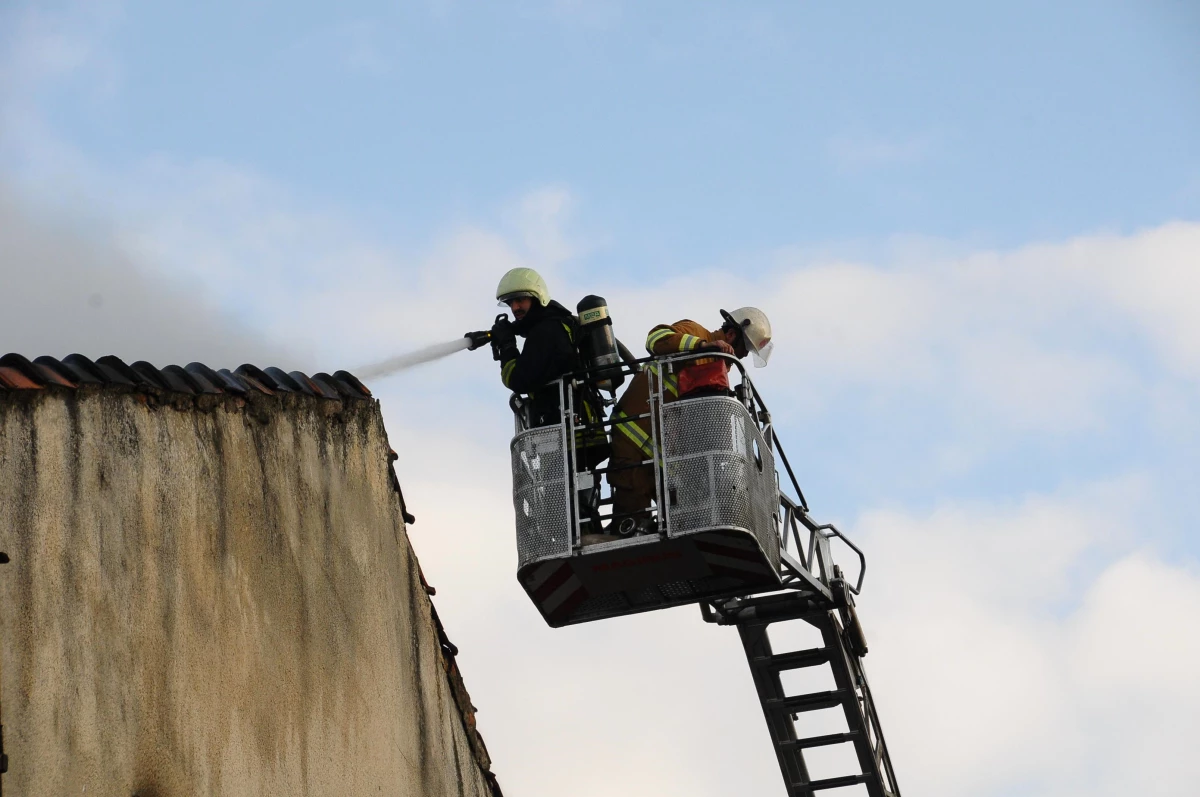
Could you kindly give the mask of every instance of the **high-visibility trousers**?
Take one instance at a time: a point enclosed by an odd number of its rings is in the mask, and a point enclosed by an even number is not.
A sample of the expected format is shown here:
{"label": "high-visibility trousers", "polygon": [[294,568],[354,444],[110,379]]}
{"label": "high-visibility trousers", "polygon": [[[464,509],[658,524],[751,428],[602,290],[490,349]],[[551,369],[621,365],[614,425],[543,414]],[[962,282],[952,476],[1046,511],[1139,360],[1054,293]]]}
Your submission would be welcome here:
{"label": "high-visibility trousers", "polygon": [[653,466],[637,464],[648,458],[637,445],[623,435],[613,434],[612,453],[609,464],[608,480],[613,492],[613,512],[617,514],[639,512],[648,509],[655,496],[655,479]]}

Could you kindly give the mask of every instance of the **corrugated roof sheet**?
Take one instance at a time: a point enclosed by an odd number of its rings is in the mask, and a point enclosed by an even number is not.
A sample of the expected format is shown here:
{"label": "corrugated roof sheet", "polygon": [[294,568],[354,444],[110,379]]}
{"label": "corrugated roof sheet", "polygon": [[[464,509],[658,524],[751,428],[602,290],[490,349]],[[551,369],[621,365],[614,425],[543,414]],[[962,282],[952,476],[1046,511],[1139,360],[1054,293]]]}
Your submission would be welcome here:
{"label": "corrugated roof sheet", "polygon": [[254,392],[270,395],[281,393],[299,393],[326,399],[366,399],[373,395],[359,380],[347,371],[307,375],[299,371],[286,372],[273,366],[262,369],[247,363],[232,371],[225,369],[215,370],[202,363],[194,362],[186,366],[168,365],[160,369],[143,360],[130,365],[111,355],[93,361],[79,354],[72,354],[60,360],[46,356],[30,360],[20,354],[10,353],[0,357],[0,390],[31,390],[53,388],[75,389],[87,385],[114,386],[150,392],[168,392],[192,395],[215,394],[243,395]]}

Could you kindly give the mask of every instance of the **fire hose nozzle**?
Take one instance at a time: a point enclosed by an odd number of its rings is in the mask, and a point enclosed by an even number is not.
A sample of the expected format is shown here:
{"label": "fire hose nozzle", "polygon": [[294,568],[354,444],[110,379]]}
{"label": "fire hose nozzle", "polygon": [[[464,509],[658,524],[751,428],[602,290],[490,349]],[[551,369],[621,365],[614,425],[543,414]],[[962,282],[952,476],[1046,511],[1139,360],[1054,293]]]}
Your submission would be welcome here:
{"label": "fire hose nozzle", "polygon": [[491,330],[483,330],[481,331],[469,332],[464,335],[470,342],[468,346],[468,350],[475,350],[490,343],[491,335]]}

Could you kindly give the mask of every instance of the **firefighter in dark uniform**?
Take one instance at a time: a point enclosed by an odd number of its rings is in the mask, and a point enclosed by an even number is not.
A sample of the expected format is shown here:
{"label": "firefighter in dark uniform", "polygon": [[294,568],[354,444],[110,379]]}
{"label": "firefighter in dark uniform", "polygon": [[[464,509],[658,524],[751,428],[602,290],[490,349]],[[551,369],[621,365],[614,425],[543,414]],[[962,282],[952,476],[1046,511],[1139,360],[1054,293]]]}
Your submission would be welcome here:
{"label": "firefighter in dark uniform", "polygon": [[[573,338],[574,316],[569,310],[551,298],[544,279],[531,268],[514,268],[504,275],[497,288],[497,298],[502,306],[508,307],[516,321],[511,323],[507,318],[498,320],[491,330],[491,343],[501,365],[501,377],[505,386],[515,393],[529,395],[532,406],[531,421],[534,427],[556,424],[560,421],[559,390],[555,380],[579,368],[579,358]],[[516,336],[525,338],[524,346],[518,351]]]}
{"label": "firefighter in dark uniform", "polygon": [[[501,379],[512,392],[529,396],[531,427],[559,424],[562,419],[558,378],[580,369],[581,363],[575,339],[577,325],[574,314],[551,298],[545,281],[534,269],[516,267],[505,274],[498,285],[496,295],[501,305],[508,307],[516,320],[512,323],[506,318],[498,320],[491,330],[491,344],[501,367]],[[602,428],[576,434],[576,452],[580,470],[594,468],[609,457],[610,449],[607,435]],[[584,392],[577,391],[573,397],[577,423],[598,421],[602,417],[601,404]],[[593,519],[590,532],[583,535],[583,543],[597,542],[608,537],[597,533],[599,520]],[[524,345],[518,351],[516,336],[525,338]]]}

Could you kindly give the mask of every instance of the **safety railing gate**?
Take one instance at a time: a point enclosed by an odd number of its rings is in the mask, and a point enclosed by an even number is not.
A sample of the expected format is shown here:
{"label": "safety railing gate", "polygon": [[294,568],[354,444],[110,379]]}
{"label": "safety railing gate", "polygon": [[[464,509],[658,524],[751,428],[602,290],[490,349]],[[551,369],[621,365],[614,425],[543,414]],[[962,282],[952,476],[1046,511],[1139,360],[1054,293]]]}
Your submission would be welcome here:
{"label": "safety railing gate", "polygon": [[[738,628],[789,797],[809,797],[825,790],[859,784],[870,797],[900,797],[862,660],[868,647],[853,604],[867,571],[864,554],[833,525],[815,523],[772,424],[770,414],[739,361],[730,356],[707,352],[636,361],[623,366],[626,375],[643,370],[648,378],[649,409],[641,415],[606,420],[593,410],[607,402],[587,389],[592,375],[584,371],[558,381],[562,419],[557,425],[531,428],[521,402],[515,399],[516,432],[511,446],[519,564],[518,578],[552,627],[690,603],[699,603],[705,620]],[[654,477],[654,504],[644,512],[616,513],[603,489],[603,477],[623,467],[648,468]],[[676,398],[678,370],[699,357],[726,359],[737,384],[726,394]],[[604,468],[584,441],[595,441],[598,432],[611,436],[615,423],[640,422],[648,428],[644,459]],[[803,650],[775,652],[769,628],[787,621],[817,630],[821,643]],[[814,774],[808,758],[816,748],[852,748],[857,771]],[[785,687],[786,673],[821,669],[834,688],[790,694]],[[833,713],[843,718],[840,731],[805,734],[796,725],[802,718]],[[857,574],[849,581],[831,555],[834,544],[845,545],[857,558]],[[617,529],[629,518],[636,520],[629,536],[596,540],[590,536]],[[775,461],[783,464],[794,498],[781,489]]]}

